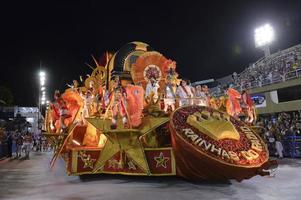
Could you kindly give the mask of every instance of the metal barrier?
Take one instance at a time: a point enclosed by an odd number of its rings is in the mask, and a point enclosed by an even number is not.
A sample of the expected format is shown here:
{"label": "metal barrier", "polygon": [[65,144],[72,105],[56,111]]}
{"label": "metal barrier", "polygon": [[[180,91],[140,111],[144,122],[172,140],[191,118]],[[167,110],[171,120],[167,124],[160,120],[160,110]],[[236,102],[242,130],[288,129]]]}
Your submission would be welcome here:
{"label": "metal barrier", "polygon": [[[256,80],[251,82],[247,82],[242,85],[235,85],[234,88],[238,90],[248,89],[252,89],[269,85],[282,82],[300,77],[301,77],[301,69],[295,69],[297,70],[290,71],[284,74],[283,76],[279,75],[276,76],[271,79],[272,78],[266,78],[262,80]],[[210,88],[210,91],[214,93],[216,97],[217,96],[221,96],[224,94],[220,93],[217,93],[216,91],[216,87],[214,88]]]}
{"label": "metal barrier", "polygon": [[283,146],[284,150],[284,156],[294,158],[301,157],[301,136],[285,136],[283,140],[282,141]]}

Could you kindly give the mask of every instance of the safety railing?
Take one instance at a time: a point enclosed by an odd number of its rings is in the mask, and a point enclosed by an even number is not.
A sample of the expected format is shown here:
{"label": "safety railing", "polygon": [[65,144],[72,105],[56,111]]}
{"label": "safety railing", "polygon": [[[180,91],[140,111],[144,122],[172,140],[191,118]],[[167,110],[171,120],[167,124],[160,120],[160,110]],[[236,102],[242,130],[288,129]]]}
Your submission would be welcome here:
{"label": "safety railing", "polygon": [[[283,75],[277,75],[271,78],[271,77],[263,79],[264,80],[257,80],[249,82],[244,83],[240,85],[235,85],[234,88],[241,91],[241,90],[248,89],[252,89],[269,85],[282,82],[293,79],[301,77],[301,69],[297,69],[288,72]],[[210,88],[211,93],[215,95],[215,96],[219,96],[223,95],[223,91],[218,92],[217,89],[217,87],[213,88]]]}
{"label": "safety railing", "polygon": [[283,140],[282,141],[283,146],[284,150],[284,154],[287,158],[288,157],[294,158],[301,157],[301,136],[285,136]]}

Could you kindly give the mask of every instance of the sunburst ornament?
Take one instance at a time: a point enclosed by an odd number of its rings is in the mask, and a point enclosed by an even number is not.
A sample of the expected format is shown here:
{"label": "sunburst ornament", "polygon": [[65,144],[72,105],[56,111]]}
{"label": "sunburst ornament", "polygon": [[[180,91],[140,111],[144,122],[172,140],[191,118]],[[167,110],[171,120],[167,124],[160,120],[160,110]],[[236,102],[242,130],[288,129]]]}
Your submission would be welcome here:
{"label": "sunburst ornament", "polygon": [[164,80],[166,76],[166,72],[164,70],[165,64],[167,59],[161,54],[157,52],[153,51],[149,52],[146,52],[139,56],[136,61],[132,66],[131,71],[131,75],[133,80],[135,84],[139,83],[145,88],[149,80],[149,79],[153,78],[157,80],[160,86],[164,83]]}
{"label": "sunburst ornament", "polygon": [[143,78],[147,81],[151,81],[149,80],[153,78],[157,81],[160,81],[162,76],[162,75],[161,71],[159,67],[153,64],[149,65],[144,69],[143,75],[145,77]]}

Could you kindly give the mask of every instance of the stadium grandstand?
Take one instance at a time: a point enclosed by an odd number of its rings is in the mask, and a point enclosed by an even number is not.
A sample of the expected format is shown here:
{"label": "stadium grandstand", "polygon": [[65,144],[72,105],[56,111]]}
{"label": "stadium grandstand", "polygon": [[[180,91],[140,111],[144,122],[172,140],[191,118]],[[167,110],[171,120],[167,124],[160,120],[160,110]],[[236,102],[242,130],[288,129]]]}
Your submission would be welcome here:
{"label": "stadium grandstand", "polygon": [[275,53],[269,56],[260,59],[254,63],[249,65],[245,70],[240,73],[233,72],[233,74],[217,79],[216,78],[217,85],[216,87],[210,88],[212,93],[218,96],[223,95],[223,87],[233,84],[235,88],[239,90],[256,88],[289,80],[297,78],[301,76],[301,44],[297,45],[289,48]]}

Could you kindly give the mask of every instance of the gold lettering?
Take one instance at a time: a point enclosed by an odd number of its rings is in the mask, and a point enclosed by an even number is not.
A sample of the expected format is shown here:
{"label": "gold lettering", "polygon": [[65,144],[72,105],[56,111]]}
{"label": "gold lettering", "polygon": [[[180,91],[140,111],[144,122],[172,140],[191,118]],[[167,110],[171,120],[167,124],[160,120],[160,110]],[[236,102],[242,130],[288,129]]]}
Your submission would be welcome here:
{"label": "gold lettering", "polygon": [[238,155],[234,152],[233,151],[229,151],[228,153],[231,159],[235,161],[238,161],[239,159]]}
{"label": "gold lettering", "polygon": [[248,127],[244,126],[242,126],[241,129],[243,132],[252,132]]}
{"label": "gold lettering", "polygon": [[248,151],[248,152],[251,156],[252,154],[253,159],[257,159],[259,156],[259,154],[253,150],[251,149],[249,150]]}
{"label": "gold lettering", "polygon": [[244,158],[248,160],[252,160],[253,159],[251,155],[246,151],[241,151],[241,153]]}
{"label": "gold lettering", "polygon": [[258,158],[259,154],[253,150],[251,149],[247,151],[241,151],[242,156],[246,159],[250,161],[250,160],[254,160],[254,159]]}
{"label": "gold lettering", "polygon": [[252,133],[246,133],[246,137],[251,140],[258,140],[258,138]]}
{"label": "gold lettering", "polygon": [[251,148],[257,151],[261,152],[262,150],[262,145],[259,140],[252,140],[251,143]]}

